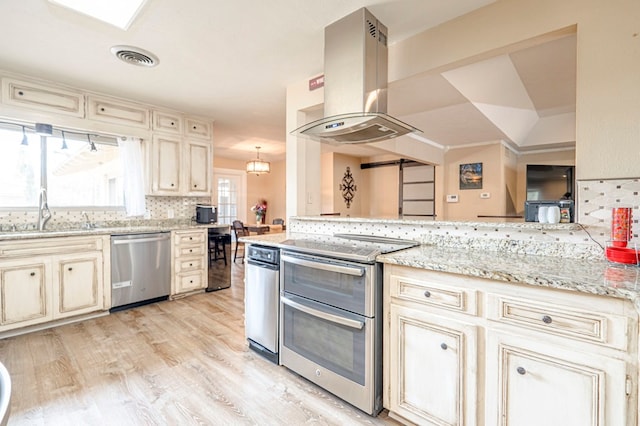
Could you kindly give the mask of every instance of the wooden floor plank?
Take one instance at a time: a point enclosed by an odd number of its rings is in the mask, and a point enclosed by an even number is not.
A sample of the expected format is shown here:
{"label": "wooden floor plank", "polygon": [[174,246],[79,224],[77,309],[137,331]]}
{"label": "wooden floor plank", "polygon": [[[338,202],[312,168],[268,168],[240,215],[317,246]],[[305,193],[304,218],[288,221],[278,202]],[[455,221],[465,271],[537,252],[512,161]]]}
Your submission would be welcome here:
{"label": "wooden floor plank", "polygon": [[0,340],[0,359],[9,370],[13,381],[10,425],[301,425],[398,425],[384,413],[376,418],[370,417],[285,368],[273,364],[248,349],[244,336],[244,309],[243,264],[235,263],[231,288],[122,311],[103,317]]}

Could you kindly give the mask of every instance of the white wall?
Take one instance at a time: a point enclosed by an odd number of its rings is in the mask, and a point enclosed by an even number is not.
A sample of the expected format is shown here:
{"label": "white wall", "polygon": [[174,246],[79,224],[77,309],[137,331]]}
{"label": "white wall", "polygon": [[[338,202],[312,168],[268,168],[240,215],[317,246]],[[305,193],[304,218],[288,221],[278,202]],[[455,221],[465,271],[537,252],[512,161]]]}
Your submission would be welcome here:
{"label": "white wall", "polygon": [[[639,36],[640,0],[502,0],[390,46],[389,53],[389,82],[423,73],[440,72],[514,50],[568,33],[577,32],[576,171],[578,179],[602,179],[640,176],[640,71]],[[406,137],[375,144],[405,157],[442,165],[444,153],[439,149]],[[292,130],[300,124],[299,111],[322,103],[321,91],[307,92],[307,80],[289,87],[287,91],[287,130]],[[299,146],[297,138],[289,137],[287,148],[288,158],[310,162],[289,166],[294,173],[297,168],[319,169],[319,157],[295,155],[295,150],[289,158],[289,150]],[[437,168],[436,195],[445,196],[439,183],[443,181],[443,168]],[[302,181],[299,185],[302,192],[320,191]],[[308,206],[291,206],[301,213],[314,211]],[[444,216],[441,211],[443,203],[438,203],[436,213],[440,219]]]}
{"label": "white wall", "polygon": [[509,0],[499,1],[391,46],[389,50],[389,80],[394,81],[417,74],[436,70],[443,71],[512,49],[515,44],[528,42],[532,39],[551,32],[577,28],[576,164],[578,179],[595,179],[640,176],[640,119],[640,65],[639,42],[640,1],[633,0]]}

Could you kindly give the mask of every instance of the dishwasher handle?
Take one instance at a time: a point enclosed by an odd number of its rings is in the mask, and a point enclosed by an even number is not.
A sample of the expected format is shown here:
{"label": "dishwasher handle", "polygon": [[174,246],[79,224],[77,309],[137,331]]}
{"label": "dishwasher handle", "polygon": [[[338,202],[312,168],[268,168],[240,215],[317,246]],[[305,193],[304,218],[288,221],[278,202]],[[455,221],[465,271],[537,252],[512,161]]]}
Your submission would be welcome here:
{"label": "dishwasher handle", "polygon": [[169,240],[170,236],[168,234],[166,235],[142,238],[118,239],[112,239],[112,245],[119,245],[132,244],[152,242]]}
{"label": "dishwasher handle", "polygon": [[261,268],[268,269],[275,271],[279,271],[279,265],[277,264],[272,264],[264,262],[257,261],[252,259],[247,259],[247,264]]}

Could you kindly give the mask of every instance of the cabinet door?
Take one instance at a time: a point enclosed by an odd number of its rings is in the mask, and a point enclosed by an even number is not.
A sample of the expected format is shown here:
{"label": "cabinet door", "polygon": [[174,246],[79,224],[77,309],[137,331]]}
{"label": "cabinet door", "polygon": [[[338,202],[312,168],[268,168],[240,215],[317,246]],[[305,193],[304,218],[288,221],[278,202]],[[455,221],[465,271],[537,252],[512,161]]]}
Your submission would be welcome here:
{"label": "cabinet door", "polygon": [[0,328],[7,329],[25,326],[51,320],[50,290],[48,284],[49,264],[46,259],[35,258],[25,261],[5,262],[0,269],[0,301],[2,312]]}
{"label": "cabinet door", "polygon": [[188,174],[187,179],[188,184],[187,195],[196,196],[209,196],[211,193],[211,171],[212,167],[211,146],[208,142],[188,142],[186,145],[187,152],[185,156],[188,164],[185,164],[185,169]]}
{"label": "cabinet door", "polygon": [[477,331],[476,326],[436,316],[420,311],[392,304],[390,308],[390,411],[398,414],[408,420],[417,424],[444,425],[476,425],[477,378]]}
{"label": "cabinet door", "polygon": [[211,140],[212,132],[211,123],[203,120],[187,117],[185,121],[186,122],[185,129],[185,135],[190,138],[197,138],[202,139]]}
{"label": "cabinet door", "polygon": [[180,139],[175,139],[163,137],[154,137],[151,149],[151,170],[152,178],[151,193],[154,195],[181,195],[180,188],[181,144]]}
{"label": "cabinet door", "polygon": [[562,348],[531,339],[499,334],[490,330],[488,334],[487,349],[487,425],[518,426],[565,426],[626,425],[628,412],[626,386],[628,379],[625,362],[608,357]]}
{"label": "cabinet door", "polygon": [[54,279],[53,283],[54,303],[53,315],[54,319],[96,311],[104,308],[104,287],[102,277],[102,256],[100,252],[77,255],[69,255],[57,258],[54,262]]}
{"label": "cabinet door", "polygon": [[152,127],[154,131],[165,132],[180,135],[182,134],[183,120],[180,114],[176,113],[160,111],[153,111],[153,118]]}
{"label": "cabinet door", "polygon": [[150,111],[145,106],[126,102],[119,100],[92,96],[88,96],[88,118],[94,120],[115,124],[127,125],[147,129],[150,127]]}
{"label": "cabinet door", "polygon": [[3,90],[3,102],[9,105],[13,105],[43,111],[77,117],[84,118],[85,103],[83,94],[75,91],[66,90],[51,86],[7,78],[2,78]]}

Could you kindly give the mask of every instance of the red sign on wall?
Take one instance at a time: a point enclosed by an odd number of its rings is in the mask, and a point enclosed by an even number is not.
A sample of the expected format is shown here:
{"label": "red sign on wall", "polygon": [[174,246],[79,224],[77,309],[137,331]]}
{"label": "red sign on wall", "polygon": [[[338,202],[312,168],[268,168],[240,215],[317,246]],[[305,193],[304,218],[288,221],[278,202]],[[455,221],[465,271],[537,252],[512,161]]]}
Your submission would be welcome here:
{"label": "red sign on wall", "polygon": [[316,89],[320,88],[324,86],[324,75],[320,75],[322,76],[319,76],[309,80],[309,91],[312,91]]}

